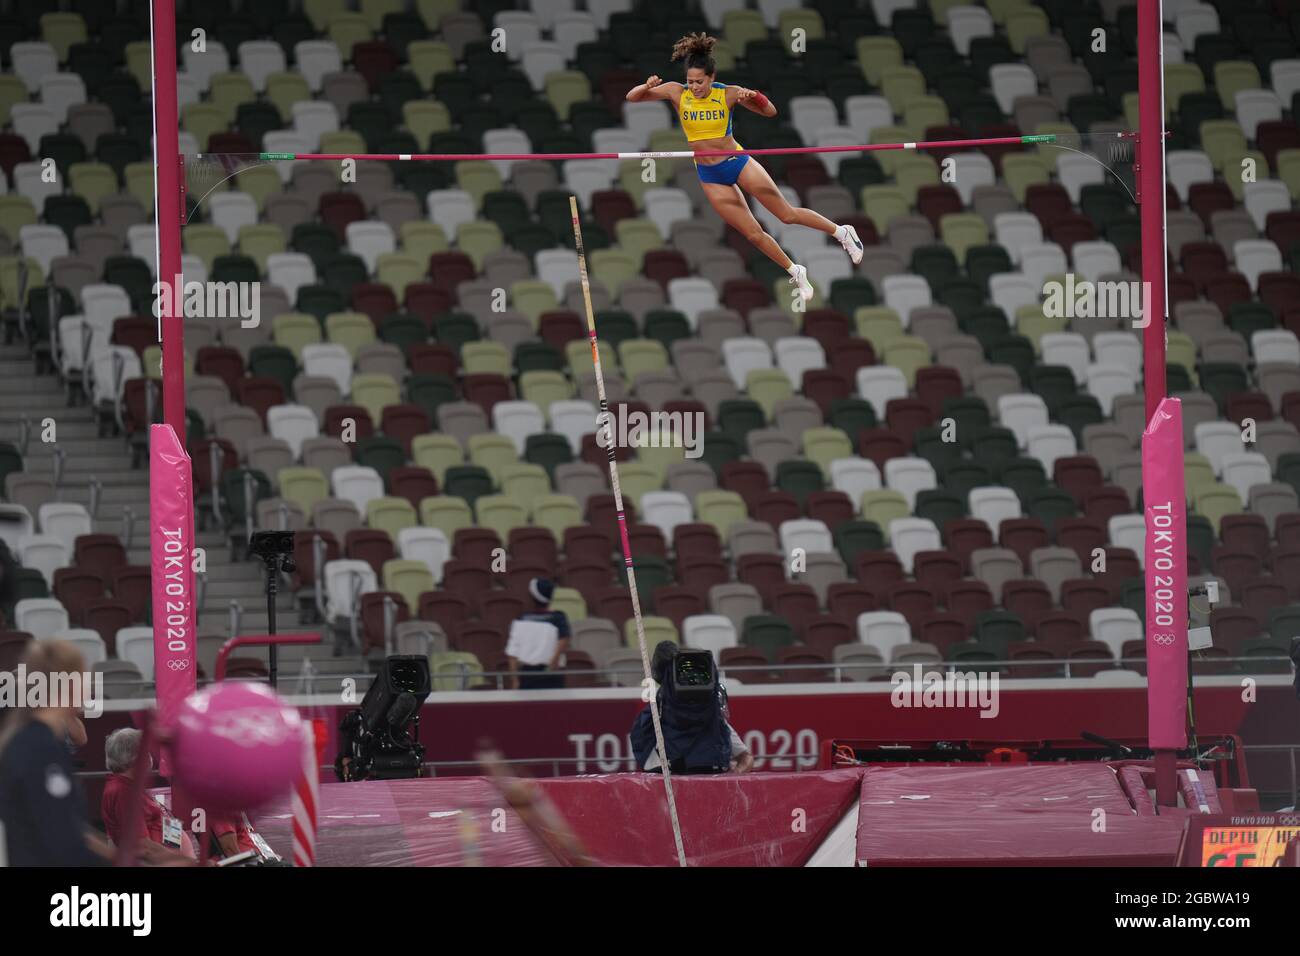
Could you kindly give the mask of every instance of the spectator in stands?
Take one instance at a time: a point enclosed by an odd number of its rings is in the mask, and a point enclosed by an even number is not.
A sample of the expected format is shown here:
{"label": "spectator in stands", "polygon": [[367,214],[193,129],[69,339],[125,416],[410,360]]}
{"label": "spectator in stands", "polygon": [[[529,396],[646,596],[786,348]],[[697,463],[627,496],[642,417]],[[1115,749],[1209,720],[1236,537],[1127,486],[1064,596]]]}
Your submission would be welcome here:
{"label": "spectator in stands", "polygon": [[[120,842],[123,833],[128,824],[128,814],[140,811],[143,815],[143,830],[139,836],[154,845],[180,851],[190,857],[194,857],[194,847],[180,823],[147,794],[142,794],[137,810],[132,808],[130,802],[135,783],[134,772],[142,735],[136,728],[121,728],[112,732],[105,741],[105,762],[111,775],[106,782],[101,802],[101,815],[107,834],[115,844]],[[153,846],[144,848],[146,855],[154,855]],[[152,758],[148,767],[152,771]]]}
{"label": "spectator in stands", "polygon": [[[4,828],[8,864],[15,866],[104,866],[113,854],[107,842],[87,826],[85,793],[75,775],[67,740],[74,732],[74,721],[79,721],[76,702],[49,699],[44,707],[16,707],[9,715],[0,738],[0,821]],[[56,676],[86,673],[84,657],[74,645],[63,641],[35,641],[23,658],[30,688],[33,676],[44,675],[47,689],[62,681],[50,681]]]}
{"label": "spectator in stands", "polygon": [[567,616],[563,612],[548,609],[555,589],[553,582],[543,578],[534,578],[529,583],[529,592],[534,602],[534,609],[522,615],[512,623],[506,651],[512,676],[509,683],[511,689],[550,689],[563,687],[563,674],[545,672],[558,670],[561,658],[567,648],[570,632]]}

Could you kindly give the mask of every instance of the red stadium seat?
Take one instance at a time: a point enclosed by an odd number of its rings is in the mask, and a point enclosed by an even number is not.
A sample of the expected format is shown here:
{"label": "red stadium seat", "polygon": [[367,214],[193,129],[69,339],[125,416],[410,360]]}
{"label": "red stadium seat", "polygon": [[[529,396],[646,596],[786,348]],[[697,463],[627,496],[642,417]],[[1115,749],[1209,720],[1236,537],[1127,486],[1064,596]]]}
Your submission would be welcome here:
{"label": "red stadium seat", "polygon": [[365,220],[366,216],[365,204],[357,193],[339,191],[321,194],[318,203],[318,214],[322,222],[333,230],[341,243],[346,240],[346,228],[350,223]]}
{"label": "red stadium seat", "polygon": [[801,335],[816,339],[828,356],[841,344],[852,336],[853,327],[849,317],[833,309],[823,308],[809,311],[805,314],[801,331]]}
{"label": "red stadium seat", "polygon": [[757,590],[766,608],[773,610],[773,600],[777,590],[786,583],[785,564],[782,556],[774,554],[744,554],[736,562],[736,581],[750,585]]}
{"label": "red stadium seat", "polygon": [[735,670],[737,679],[747,684],[761,684],[772,683],[781,679],[774,670],[747,669],[770,667],[770,662],[764,652],[748,647],[729,647],[723,649],[719,655],[719,666],[724,671]]}
{"label": "red stadium seat", "polygon": [[130,565],[123,567],[115,567],[109,575],[109,583],[114,599],[128,607],[133,621],[144,622],[149,621],[152,610],[152,568],[146,565]]}
{"label": "red stadium seat", "polygon": [[472,280],[477,274],[472,258],[462,252],[449,251],[433,253],[430,257],[429,270],[433,286],[454,298],[456,288],[463,282]]}
{"label": "red stadium seat", "polygon": [[473,654],[482,662],[490,661],[495,662],[504,654],[507,642],[507,634],[505,629],[480,621],[471,621],[461,627],[453,643],[456,650]]}
{"label": "red stadium seat", "polygon": [[788,583],[776,587],[771,594],[770,606],[776,615],[785,619],[798,637],[802,639],[808,622],[817,616],[820,610],[818,597],[811,585],[800,583]]}
{"label": "red stadium seat", "polygon": [[945,594],[949,587],[961,579],[964,572],[960,558],[948,551],[922,551],[915,554],[913,561],[915,579],[920,584],[930,589],[937,594]]}
{"label": "red stadium seat", "polygon": [[451,641],[459,630],[470,618],[470,604],[468,599],[460,595],[441,590],[423,592],[419,598],[419,619],[436,622]]}
{"label": "red stadium seat", "polygon": [[829,668],[817,669],[807,665],[829,664],[829,657],[812,648],[801,644],[777,649],[776,663],[783,667],[793,667],[789,670],[781,670],[777,672],[779,681],[786,683],[817,683],[832,681],[832,674]]}
{"label": "red stadium seat", "polygon": [[532,603],[517,595],[502,590],[494,590],[481,593],[476,602],[479,618],[487,624],[507,633],[512,622],[532,609]]}
{"label": "red stadium seat", "polygon": [[655,557],[667,561],[667,544],[659,527],[651,524],[633,524],[628,527],[629,546],[634,556],[639,557]]}
{"label": "red stadium seat", "polygon": [[879,598],[891,585],[905,579],[901,562],[894,551],[861,551],[856,557],[856,577]]}
{"label": "red stadium seat", "polygon": [[110,656],[116,656],[116,635],[119,630],[132,625],[134,620],[130,606],[114,599],[103,598],[86,603],[82,610],[80,625],[98,632],[104,641]]}
{"label": "red stadium seat", "polygon": [[563,537],[563,549],[567,559],[585,558],[606,565],[613,554],[614,544],[609,533],[587,524],[566,528]]}
{"label": "red stadium seat", "polygon": [[805,502],[805,510],[808,518],[821,521],[833,532],[844,523],[853,519],[856,509],[853,503],[844,492],[836,490],[810,492]]}
{"label": "red stadium seat", "polygon": [[[874,349],[868,340],[855,336],[840,342],[833,353],[827,356],[830,368],[847,382],[856,384],[856,374],[858,369],[875,364],[876,356]],[[857,437],[850,435],[851,440]]]}
{"label": "red stadium seat", "polygon": [[679,555],[675,570],[678,580],[683,582],[685,586],[693,589],[707,604],[711,588],[717,585],[729,583],[732,579],[728,564],[719,556],[696,554],[684,557]]}
{"label": "red stadium seat", "polygon": [[805,644],[828,659],[832,658],[834,647],[853,642],[856,638],[855,628],[833,614],[821,614],[808,621],[805,626],[803,638]]}
{"label": "red stadium seat", "polygon": [[386,619],[385,602],[390,599],[394,604],[393,625],[410,619],[409,608],[401,593],[390,591],[372,591],[361,595],[360,604],[360,617],[363,646],[367,648],[376,648],[384,651],[388,650],[385,638],[385,623]]}
{"label": "red stadium seat", "polygon": [[893,584],[884,593],[884,603],[887,608],[903,615],[907,620],[914,634],[919,633],[923,622],[933,613],[938,603],[938,595],[933,589],[914,581],[904,581]]}
{"label": "red stadium seat", "polygon": [[945,366],[934,365],[917,370],[916,379],[916,392],[919,399],[929,407],[933,419],[938,419],[942,414],[945,401],[950,398],[958,398],[964,394],[964,388],[958,370]]}
{"label": "red stadium seat", "polygon": [[126,551],[120,539],[114,534],[90,534],[78,536],[74,542],[74,563],[77,567],[95,571],[124,566],[128,563]]}
{"label": "red stadium seat", "polygon": [[88,568],[64,567],[55,570],[53,580],[53,596],[61,602],[67,610],[71,626],[81,626],[81,620],[85,607],[95,601],[102,599],[105,595],[105,579],[99,572]]}
{"label": "red stadium seat", "polygon": [[947,521],[943,530],[945,544],[961,561],[964,572],[970,573],[970,554],[978,549],[994,547],[994,536],[985,522],[980,519],[967,518]]}
{"label": "red stadium seat", "polygon": [[883,471],[886,462],[893,458],[907,456],[911,447],[909,442],[896,432],[888,428],[862,429],[857,438],[859,454],[871,460]]}
{"label": "red stadium seat", "polygon": [[671,620],[680,633],[683,629],[683,622],[689,616],[708,613],[706,602],[693,587],[679,584],[662,586],[656,589],[653,595],[654,613]]}
{"label": "red stadium seat", "polygon": [[493,574],[487,566],[474,566],[459,560],[452,560],[444,564],[442,585],[445,590],[471,600],[483,591],[493,587]]}
{"label": "red stadium seat", "polygon": [[549,529],[542,527],[516,527],[509,532],[507,544],[508,552],[515,562],[529,563],[552,568],[558,564],[558,547],[554,535]]}
{"label": "red stadium seat", "polygon": [[323,434],[342,439],[345,426],[350,419],[356,432],[351,436],[356,443],[374,435],[374,425],[369,413],[364,407],[357,405],[335,405],[326,409],[322,429]]}
{"label": "red stadium seat", "polygon": [[750,513],[755,520],[766,522],[778,531],[782,523],[800,518],[801,513],[797,499],[790,493],[779,491],[767,491],[760,494],[750,502]]}
{"label": "red stadium seat", "polygon": [[345,536],[344,549],[347,559],[364,561],[372,567],[378,579],[382,580],[382,571],[384,563],[396,557],[394,542],[386,531],[364,528],[349,530]]}
{"label": "red stadium seat", "polygon": [[753,502],[770,489],[771,481],[763,465],[754,461],[732,461],[724,464],[721,473],[721,485],[723,489],[738,493],[752,509]]}
{"label": "red stadium seat", "polygon": [[594,616],[610,620],[621,630],[625,622],[633,618],[634,614],[629,590],[625,587],[606,587],[597,593],[594,602],[588,600],[589,613],[594,609]]}
{"label": "red stadium seat", "polygon": [[583,338],[587,331],[583,319],[573,312],[566,310],[554,310],[542,314],[539,319],[539,336],[543,342],[562,352],[569,342]]}
{"label": "red stadium seat", "polygon": [[517,559],[509,563],[504,579],[505,591],[529,602],[533,601],[528,587],[534,578],[554,579],[556,572],[556,563],[545,564]]}
{"label": "red stadium seat", "polygon": [[458,529],[454,534],[451,544],[454,557],[465,565],[482,568],[490,568],[494,555],[503,545],[498,533],[491,529],[473,527]]}
{"label": "red stadium seat", "polygon": [[1053,602],[1051,594],[1047,586],[1042,581],[1024,579],[1004,582],[1002,594],[1002,605],[1008,611],[1019,616],[1024,623],[1027,633],[1036,634],[1038,621],[1052,610]]}
{"label": "red stadium seat", "polygon": [[428,413],[416,404],[387,405],[383,410],[381,420],[381,430],[384,434],[401,442],[408,456],[412,454],[412,442],[415,437],[428,433],[433,429]]}
{"label": "red stadium seat", "polygon": [[195,373],[201,375],[211,375],[220,378],[233,394],[245,371],[244,360],[240,352],[232,348],[219,346],[204,346],[199,349],[195,356]]}
{"label": "red stadium seat", "polygon": [[450,311],[454,303],[454,297],[450,290],[429,282],[413,282],[407,286],[404,295],[404,304],[407,310],[421,319],[428,326],[432,325],[434,317]]}
{"label": "red stadium seat", "polygon": [[836,619],[852,630],[850,638],[856,640],[856,623],[860,614],[879,609],[879,602],[873,590],[857,582],[837,582],[829,585],[827,602],[828,612]]}
{"label": "red stadium seat", "polygon": [[1013,550],[1020,558],[1023,565],[1028,569],[1031,552],[1039,548],[1046,547],[1050,544],[1047,530],[1042,521],[1036,518],[1003,519],[999,528],[999,546]]}
{"label": "red stadium seat", "polygon": [[258,413],[265,428],[267,422],[267,411],[274,406],[284,404],[286,400],[283,385],[276,379],[265,377],[247,377],[239,380],[234,391],[238,403],[251,408]]}
{"label": "red stadium seat", "polygon": [[590,606],[598,599],[602,592],[613,584],[613,572],[608,556],[603,559],[595,560],[591,558],[577,557],[568,557],[560,567],[559,580],[562,585],[579,591]]}
{"label": "red stadium seat", "polygon": [[968,630],[972,630],[979,615],[994,608],[995,602],[989,586],[982,581],[967,579],[953,582],[948,587],[945,598],[945,604],[950,614],[958,616],[966,623]]}
{"label": "red stadium seat", "polygon": [[932,644],[946,657],[950,648],[955,644],[969,639],[973,632],[973,625],[962,616],[951,612],[930,614],[923,622],[917,636],[921,642]]}
{"label": "red stadium seat", "polygon": [[383,283],[360,283],[353,286],[351,292],[351,305],[354,310],[366,314],[374,324],[377,330],[386,316],[398,310],[398,303],[392,288]]}

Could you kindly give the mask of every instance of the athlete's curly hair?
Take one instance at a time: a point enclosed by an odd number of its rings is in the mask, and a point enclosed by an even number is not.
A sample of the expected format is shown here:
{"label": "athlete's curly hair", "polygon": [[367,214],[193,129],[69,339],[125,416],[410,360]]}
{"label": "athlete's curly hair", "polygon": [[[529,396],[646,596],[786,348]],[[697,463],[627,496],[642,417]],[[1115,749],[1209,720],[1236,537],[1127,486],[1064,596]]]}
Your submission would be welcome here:
{"label": "athlete's curly hair", "polygon": [[673,45],[671,61],[684,59],[686,68],[699,68],[709,75],[716,74],[716,63],[712,53],[719,40],[714,37],[702,32],[685,35]]}

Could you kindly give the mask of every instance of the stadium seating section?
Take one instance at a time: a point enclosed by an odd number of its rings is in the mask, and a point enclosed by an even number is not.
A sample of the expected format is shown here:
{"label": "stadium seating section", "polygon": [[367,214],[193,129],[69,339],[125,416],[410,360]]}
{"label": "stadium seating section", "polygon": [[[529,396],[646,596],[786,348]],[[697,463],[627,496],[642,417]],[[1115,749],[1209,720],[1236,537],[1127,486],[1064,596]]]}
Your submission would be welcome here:
{"label": "stadium seating section", "polygon": [[[1141,334],[1117,319],[1049,317],[1041,302],[1044,282],[1069,272],[1093,280],[1140,278],[1138,213],[1126,186],[1087,157],[1046,145],[763,157],[787,198],[855,226],[867,249],[858,267],[826,236],[755,209],[764,226],[809,273],[818,295],[796,311],[786,275],[709,210],[690,162],[659,160],[649,182],[638,160],[363,162],[346,184],[336,162],[240,163],[225,181],[194,154],[278,152],[490,153],[679,150],[686,144],[665,102],[626,103],[625,92],[652,73],[675,78],[671,43],[693,29],[719,35],[719,79],[764,90],[780,111],[774,120],[739,110],[734,134],[747,149],[1136,129],[1135,5],[1129,0],[818,0],[798,7],[785,0],[194,0],[178,3],[180,139],[191,165],[183,243],[186,280],[261,281],[259,327],[200,317],[185,320],[189,442],[204,535],[230,545],[245,608],[259,607],[260,581],[242,548],[251,528],[299,530],[292,590],[306,630],[318,614],[336,634],[312,661],[324,678],[386,649],[432,655],[437,688],[496,687],[510,621],[527,607],[528,579],[552,574],[574,631],[565,669],[570,686],[639,683],[640,668],[604,450],[595,442],[596,394],[568,203],[579,197],[607,390],[616,409],[704,414],[700,457],[672,448],[619,449],[620,471],[647,637],[711,649],[739,682],[884,679],[895,664],[1000,667],[1007,676],[1083,679],[1118,668],[1142,671],[1144,606],[1140,439],[1143,423]],[[1204,674],[1285,669],[1285,642],[1300,629],[1300,12],[1296,0],[1165,0],[1164,68],[1168,124],[1169,390],[1184,400],[1191,575],[1220,580],[1222,602],[1207,616],[1215,645],[1195,662]],[[33,355],[40,378],[134,452],[133,484],[145,486],[145,430],[160,417],[160,355],[150,297],[156,271],[147,0],[14,0],[0,17],[0,288],[8,347]],[[61,634],[77,641],[122,694],[152,678],[148,553],[124,537],[110,502],[89,509],[31,464],[33,445],[1,407],[2,666],[11,666],[26,641]],[[213,587],[200,622],[200,657],[209,676],[233,594]],[[257,676],[263,664],[236,659],[232,674]]]}

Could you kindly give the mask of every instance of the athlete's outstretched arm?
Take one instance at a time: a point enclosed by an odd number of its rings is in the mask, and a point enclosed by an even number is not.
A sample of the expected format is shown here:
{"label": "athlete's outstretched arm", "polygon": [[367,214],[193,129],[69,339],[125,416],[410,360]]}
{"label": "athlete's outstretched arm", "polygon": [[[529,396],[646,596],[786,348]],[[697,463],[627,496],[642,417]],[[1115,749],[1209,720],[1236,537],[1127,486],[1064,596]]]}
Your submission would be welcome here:
{"label": "athlete's outstretched arm", "polygon": [[630,90],[626,96],[626,101],[635,102],[654,99],[673,100],[680,91],[682,84],[670,81],[665,83],[658,75],[651,75],[646,82]]}
{"label": "athlete's outstretched arm", "polygon": [[739,86],[736,90],[734,102],[766,117],[773,117],[777,115],[776,107],[760,92]]}

